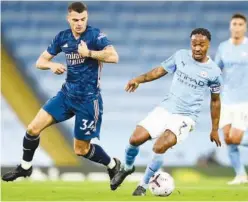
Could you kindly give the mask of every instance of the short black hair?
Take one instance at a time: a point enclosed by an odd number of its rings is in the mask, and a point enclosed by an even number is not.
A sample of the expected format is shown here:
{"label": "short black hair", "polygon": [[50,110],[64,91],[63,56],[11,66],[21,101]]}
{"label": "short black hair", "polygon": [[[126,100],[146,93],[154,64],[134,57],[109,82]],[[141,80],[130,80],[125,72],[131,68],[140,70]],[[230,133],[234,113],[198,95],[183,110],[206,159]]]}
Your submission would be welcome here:
{"label": "short black hair", "polygon": [[247,18],[245,17],[246,16],[240,13],[235,13],[232,17],[231,19],[233,19],[237,18],[242,19],[246,22],[247,22]]}
{"label": "short black hair", "polygon": [[71,3],[68,7],[68,12],[74,11],[80,13],[85,12],[83,11],[87,11],[87,7],[84,3],[80,2],[75,2]]}
{"label": "short black hair", "polygon": [[191,35],[200,34],[207,37],[210,42],[211,40],[211,34],[209,30],[204,28],[198,28],[194,29],[191,33],[190,37],[191,37],[193,36]]}

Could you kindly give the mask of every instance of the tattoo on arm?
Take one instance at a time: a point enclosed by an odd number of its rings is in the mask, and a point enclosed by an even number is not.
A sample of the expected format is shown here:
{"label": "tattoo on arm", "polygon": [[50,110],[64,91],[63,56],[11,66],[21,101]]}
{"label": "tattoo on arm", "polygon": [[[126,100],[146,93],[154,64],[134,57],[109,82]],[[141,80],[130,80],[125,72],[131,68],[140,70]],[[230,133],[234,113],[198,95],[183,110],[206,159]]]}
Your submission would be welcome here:
{"label": "tattoo on arm", "polygon": [[139,76],[138,78],[137,76],[137,81],[138,79],[139,83],[143,83],[152,81],[162,77],[163,76],[167,74],[166,70],[163,69],[165,68],[160,67],[156,67],[158,68],[155,68],[152,70],[151,71]]}
{"label": "tattoo on arm", "polygon": [[89,57],[91,57],[98,60],[102,62],[113,63],[117,63],[119,58],[118,59],[118,55],[115,49],[111,46],[107,46],[106,48],[100,51],[94,51],[90,50],[89,53]]}

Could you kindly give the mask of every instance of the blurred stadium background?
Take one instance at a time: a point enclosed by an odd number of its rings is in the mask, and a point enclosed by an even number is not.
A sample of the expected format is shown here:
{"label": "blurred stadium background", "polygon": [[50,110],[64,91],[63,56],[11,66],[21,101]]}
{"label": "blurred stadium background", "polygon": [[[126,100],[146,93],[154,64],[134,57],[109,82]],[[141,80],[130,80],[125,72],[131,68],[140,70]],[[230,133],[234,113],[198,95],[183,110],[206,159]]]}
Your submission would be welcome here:
{"label": "blurred stadium background", "polygon": [[[191,30],[197,27],[206,27],[212,32],[212,39],[210,55],[213,57],[220,42],[229,38],[229,20],[233,13],[240,12],[248,16],[248,2],[112,2],[84,2],[88,5],[89,15],[89,24],[99,28],[106,33],[118,51],[120,58],[119,64],[104,66],[101,83],[104,102],[104,118],[102,127],[100,144],[113,156],[119,157],[123,161],[125,146],[137,122],[144,118],[149,111],[160,102],[170,86],[171,77],[167,76],[157,81],[142,85],[135,94],[128,94],[124,92],[124,86],[129,79],[147,71],[171,55],[177,50],[183,48],[189,48],[189,37]],[[66,14],[68,2],[10,2],[4,1],[2,5],[2,42],[1,47],[2,51],[2,77],[1,106],[2,117],[1,122],[2,126],[1,137],[1,163],[2,171],[19,163],[22,155],[22,139],[27,125],[32,119],[40,107],[59,90],[65,79],[65,75],[59,76],[55,75],[50,71],[42,71],[35,68],[35,63],[40,53],[45,50],[53,38],[59,31],[67,29]],[[66,170],[71,172],[76,171],[87,173],[95,171],[102,171],[102,167],[95,167],[73,154],[72,143],[72,136],[74,124],[74,118],[43,132],[41,145],[34,159],[35,171],[33,177],[39,179],[54,178]],[[229,164],[225,145],[218,149],[209,139],[210,126],[209,105],[204,106],[196,129],[186,141],[169,151],[166,155],[164,168],[175,167],[199,168],[210,169],[214,172],[218,169],[220,175],[233,175],[231,168],[226,172],[222,172]],[[151,157],[152,141],[141,147],[141,152],[137,159],[137,164],[142,172],[144,167]],[[241,147],[242,159],[248,164],[247,151]],[[56,59],[65,64],[64,55],[60,54]],[[206,94],[206,100],[210,96]],[[214,165],[216,169],[212,169]]]}

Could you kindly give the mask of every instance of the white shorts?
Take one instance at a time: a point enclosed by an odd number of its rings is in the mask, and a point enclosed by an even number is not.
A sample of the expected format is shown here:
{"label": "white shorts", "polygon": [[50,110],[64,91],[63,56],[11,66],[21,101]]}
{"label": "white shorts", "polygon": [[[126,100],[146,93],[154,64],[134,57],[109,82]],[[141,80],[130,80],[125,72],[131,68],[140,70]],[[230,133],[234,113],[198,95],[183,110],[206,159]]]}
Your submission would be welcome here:
{"label": "white shorts", "polygon": [[219,128],[222,128],[227,125],[231,124],[233,128],[236,128],[244,131],[248,129],[248,103],[243,103],[241,104],[227,105],[223,104],[221,110],[221,115],[220,119]]}
{"label": "white shorts", "polygon": [[157,107],[152,111],[151,111],[145,119],[141,121],[138,125],[144,127],[149,133],[151,137],[152,138],[156,138],[163,134],[165,130],[169,130],[173,132],[176,135],[177,139],[177,143],[178,143],[185,139],[188,135],[190,131],[192,131],[195,125],[195,122],[190,118],[189,117],[176,114],[172,114],[165,109],[161,107]]}

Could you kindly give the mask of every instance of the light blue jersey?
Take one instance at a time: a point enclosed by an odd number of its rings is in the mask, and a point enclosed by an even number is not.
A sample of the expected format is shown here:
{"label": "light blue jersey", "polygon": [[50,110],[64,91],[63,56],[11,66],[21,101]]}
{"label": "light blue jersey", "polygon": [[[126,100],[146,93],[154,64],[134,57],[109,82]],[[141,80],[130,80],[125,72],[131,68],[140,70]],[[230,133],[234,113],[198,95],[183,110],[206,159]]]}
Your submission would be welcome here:
{"label": "light blue jersey", "polygon": [[234,45],[230,39],[220,44],[215,58],[215,61],[220,68],[222,69],[223,73],[223,81],[222,100],[224,104],[235,104],[239,103],[248,102],[248,38],[245,38],[242,44],[238,45]]}
{"label": "light blue jersey", "polygon": [[192,54],[190,50],[180,50],[161,64],[164,69],[169,73],[174,73],[174,75],[169,93],[166,97],[161,104],[161,106],[167,109],[170,113],[183,115],[188,116],[195,121],[200,113],[202,105],[203,104],[206,91],[210,89],[212,93],[220,93],[221,81],[221,69],[210,59],[205,63],[201,63],[196,61],[192,58]]}

